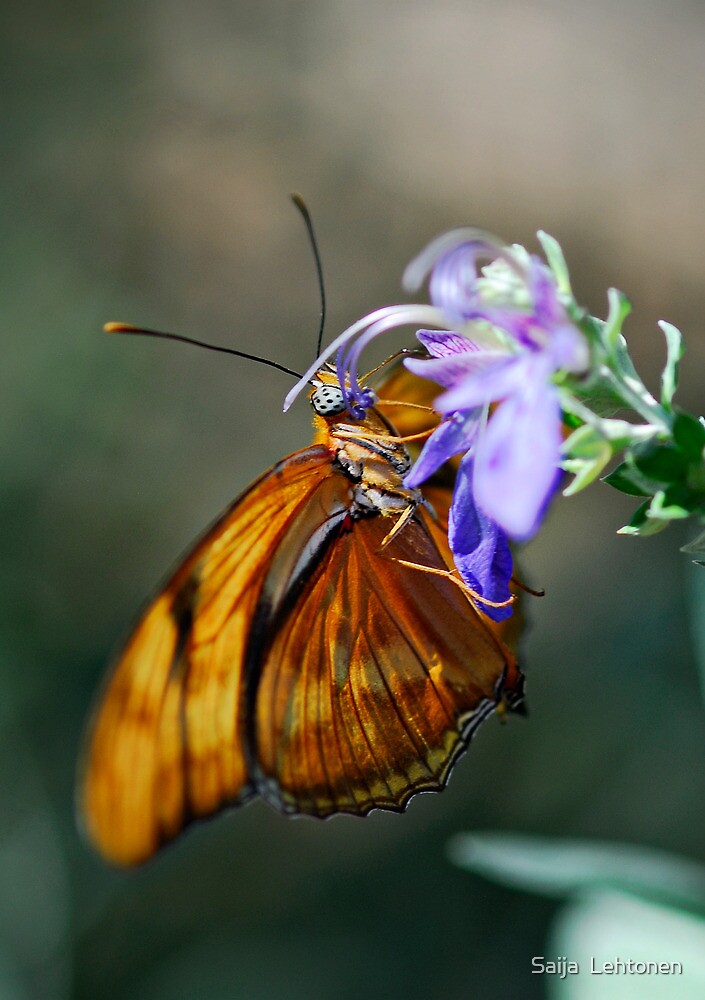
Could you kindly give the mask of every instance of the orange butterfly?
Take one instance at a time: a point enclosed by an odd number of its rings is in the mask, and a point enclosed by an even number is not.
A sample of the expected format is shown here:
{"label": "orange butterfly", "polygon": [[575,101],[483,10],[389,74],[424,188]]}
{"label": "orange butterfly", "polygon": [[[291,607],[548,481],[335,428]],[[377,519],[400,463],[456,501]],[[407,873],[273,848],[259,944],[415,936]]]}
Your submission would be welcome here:
{"label": "orange butterfly", "polygon": [[[334,377],[324,369],[311,396],[316,434],[312,445],[278,462],[237,499],[198,540],[144,611],[116,661],[91,722],[79,778],[79,803],[88,837],[108,861],[126,866],[143,862],[194,820],[260,796],[280,812],[325,817],[339,812],[364,816],[374,808],[402,811],[415,792],[442,789],[453,764],[480,723],[500,704],[512,708],[521,701],[523,680],[499,627],[482,615],[467,594],[450,579],[453,564],[445,530],[454,470],[448,465],[421,491],[402,485],[412,460],[388,414],[396,410],[407,434],[434,423],[432,414],[382,401],[359,422],[348,416]],[[378,393],[413,402],[434,389],[401,367]]]}

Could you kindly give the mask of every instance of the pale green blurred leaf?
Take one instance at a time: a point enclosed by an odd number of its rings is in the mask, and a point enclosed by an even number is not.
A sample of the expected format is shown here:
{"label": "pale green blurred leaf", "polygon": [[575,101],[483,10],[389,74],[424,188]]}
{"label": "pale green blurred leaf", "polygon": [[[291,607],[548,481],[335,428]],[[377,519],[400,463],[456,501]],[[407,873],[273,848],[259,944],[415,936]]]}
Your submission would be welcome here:
{"label": "pale green blurred leaf", "polygon": [[609,288],[608,293],[609,313],[604,327],[603,336],[607,349],[612,352],[619,339],[624,321],[632,310],[631,301],[621,292],[615,288]]}
{"label": "pale green blurred leaf", "polygon": [[[705,921],[698,917],[611,890],[584,891],[559,911],[546,946],[546,960],[562,955],[578,963],[580,971],[561,980],[557,975],[544,975],[548,997],[557,1000],[689,1000],[700,1000],[705,994]],[[590,969],[601,970],[608,963],[616,960],[639,962],[681,962],[683,973],[663,974],[595,974]]]}
{"label": "pale green blurred leaf", "polygon": [[597,479],[604,470],[612,457],[612,450],[605,441],[601,453],[592,460],[566,460],[561,464],[565,470],[574,474],[574,479],[562,493],[567,497],[577,494]]}
{"label": "pale green blurred leaf", "polygon": [[665,529],[671,523],[667,520],[649,517],[652,500],[648,500],[641,504],[634,513],[629,523],[618,530],[617,534],[634,536],[647,537],[658,533]]}
{"label": "pale green blurred leaf", "polygon": [[583,840],[557,840],[500,832],[457,834],[448,845],[450,859],[459,866],[506,886],[552,897],[562,898],[583,887],[606,886],[632,891],[645,896],[700,910],[705,913],[705,866],[659,850],[624,843],[598,842]]}
{"label": "pale green blurred leaf", "polygon": [[598,477],[612,457],[612,448],[603,435],[593,427],[584,425],[575,430],[564,443],[562,468],[575,475],[573,480],[564,491],[565,496],[573,495],[583,489]]}
{"label": "pale green blurred leaf", "polygon": [[573,458],[591,459],[599,455],[605,443],[605,437],[592,426],[584,425],[574,430],[564,442],[562,451],[566,457]]}
{"label": "pale green blurred leaf", "polygon": [[565,295],[572,296],[568,269],[562,249],[557,240],[543,230],[538,230],[537,235],[549,265],[555,277],[560,292]]}
{"label": "pale green blurred leaf", "polygon": [[661,377],[661,404],[668,409],[671,409],[672,400],[678,384],[678,375],[679,363],[684,351],[681,333],[676,327],[666,321],[659,321],[659,325],[665,336],[667,344],[667,360]]}
{"label": "pale green blurred leaf", "polygon": [[644,388],[634,366],[628,351],[628,346],[626,340],[622,335],[618,335],[615,340],[613,351],[613,357],[616,363],[616,368],[621,375],[629,384],[633,390],[640,394],[646,394],[646,398],[651,399]]}
{"label": "pale green blurred leaf", "polygon": [[686,519],[691,516],[691,511],[678,504],[668,502],[666,491],[658,491],[654,496],[651,502],[648,513],[648,517],[653,519],[667,522],[680,519]]}

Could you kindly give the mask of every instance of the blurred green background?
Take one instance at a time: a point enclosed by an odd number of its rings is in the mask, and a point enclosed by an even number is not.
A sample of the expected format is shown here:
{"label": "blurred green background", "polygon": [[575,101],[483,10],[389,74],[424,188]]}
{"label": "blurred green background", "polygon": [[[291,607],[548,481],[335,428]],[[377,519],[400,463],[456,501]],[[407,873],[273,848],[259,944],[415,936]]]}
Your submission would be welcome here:
{"label": "blurred green background", "polygon": [[259,802],[194,830],[145,869],[129,875],[106,869],[77,836],[72,806],[75,761],[86,713],[109,655],[144,596],[203,525],[267,465],[310,440],[306,403],[282,415],[287,377],[257,366],[175,345],[106,337],[100,331],[105,320],[124,320],[178,331],[267,355],[301,370],[314,351],[318,303],[310,250],[287,193],[301,189],[315,214],[329,296],[329,337],[370,309],[399,300],[402,267],[430,238],[448,226],[474,223],[535,249],[535,230],[543,227],[562,242],[581,301],[603,316],[611,283],[636,302],[627,330],[636,364],[653,386],[664,354],[657,319],[679,324],[688,340],[680,400],[698,413],[702,408],[705,203],[705,6],[693,2],[437,1],[232,0],[54,3],[5,3],[2,12],[1,356],[0,780],[0,999],[128,998],[493,998],[545,996],[546,980],[530,974],[530,958],[545,952],[557,904],[492,884],[450,865],[445,844],[459,831],[485,830],[626,841],[705,860],[705,728],[692,634],[703,637],[705,587],[678,548],[689,536],[674,529],[644,542],[615,536],[633,505],[603,485],[553,507],[543,532],[523,553],[525,576],[548,595],[532,604],[525,656],[530,717],[486,724],[444,793],[413,800],[407,814],[319,822],[284,820]]}

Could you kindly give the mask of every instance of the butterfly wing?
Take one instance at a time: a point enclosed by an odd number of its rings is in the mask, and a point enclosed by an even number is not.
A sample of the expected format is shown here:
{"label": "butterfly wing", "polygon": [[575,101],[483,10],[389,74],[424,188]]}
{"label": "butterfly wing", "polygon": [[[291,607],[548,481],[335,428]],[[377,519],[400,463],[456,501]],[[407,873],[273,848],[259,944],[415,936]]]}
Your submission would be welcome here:
{"label": "butterfly wing", "polygon": [[[330,497],[331,454],[322,446],[314,446],[289,457],[265,474],[214,523],[188,554],[155,599],[145,609],[109,675],[90,726],[79,779],[80,806],[88,836],[108,859],[118,864],[136,864],[150,856],[164,842],[174,837],[191,819],[209,814],[225,805],[243,802],[254,793],[245,750],[245,649],[265,570],[300,510],[314,511],[319,525],[346,503],[344,495]],[[319,504],[313,500],[322,491]]]}
{"label": "butterfly wing", "polygon": [[352,518],[352,481],[332,464],[329,448],[316,445],[289,457],[269,471],[220,517],[188,554],[140,618],[109,677],[90,729],[78,788],[88,836],[111,862],[129,865],[145,860],[193,819],[242,802],[258,792],[280,810],[322,816],[337,812],[365,814],[375,807],[401,810],[414,792],[443,787],[452,764],[480,722],[504,699],[509,705],[520,699],[522,679],[512,656],[460,590],[445,579],[403,567],[396,559],[445,570],[450,564],[443,527],[420,508],[381,554],[380,547],[390,523],[383,516]]}
{"label": "butterfly wing", "polygon": [[522,679],[511,653],[497,638],[459,588],[446,579],[404,567],[397,559],[445,570],[445,563],[433,540],[428,515],[421,508],[382,553],[379,548],[390,526],[384,517],[369,517],[343,524],[334,546],[320,557],[296,603],[296,613],[283,617],[275,610],[252,637],[259,673],[253,712],[258,791],[281,811],[324,817],[338,811],[364,815],[375,807],[401,811],[415,791],[441,789],[453,763],[480,723],[504,698],[510,704],[521,699]]}

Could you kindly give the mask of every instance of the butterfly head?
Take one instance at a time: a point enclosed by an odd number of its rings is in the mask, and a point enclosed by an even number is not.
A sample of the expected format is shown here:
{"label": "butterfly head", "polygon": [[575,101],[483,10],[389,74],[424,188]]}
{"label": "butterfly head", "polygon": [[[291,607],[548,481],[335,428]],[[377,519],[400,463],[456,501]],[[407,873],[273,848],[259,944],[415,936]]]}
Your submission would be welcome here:
{"label": "butterfly head", "polygon": [[371,390],[358,386],[355,392],[349,384],[347,376],[342,383],[336,369],[332,365],[319,370],[312,381],[314,389],[309,398],[312,407],[316,415],[329,420],[347,411],[350,417],[357,421],[364,420],[370,407],[374,405],[376,397]]}
{"label": "butterfly head", "polygon": [[347,409],[347,404],[343,393],[339,385],[326,383],[324,382],[315,388],[310,397],[310,401],[315,413],[319,416],[325,417],[329,417],[337,415],[343,412]]}

